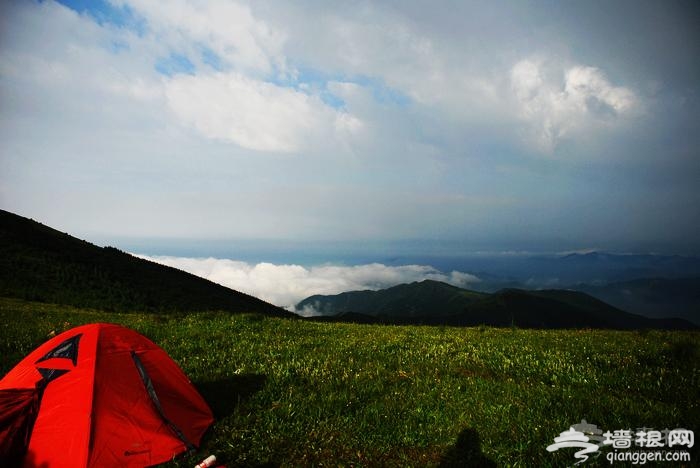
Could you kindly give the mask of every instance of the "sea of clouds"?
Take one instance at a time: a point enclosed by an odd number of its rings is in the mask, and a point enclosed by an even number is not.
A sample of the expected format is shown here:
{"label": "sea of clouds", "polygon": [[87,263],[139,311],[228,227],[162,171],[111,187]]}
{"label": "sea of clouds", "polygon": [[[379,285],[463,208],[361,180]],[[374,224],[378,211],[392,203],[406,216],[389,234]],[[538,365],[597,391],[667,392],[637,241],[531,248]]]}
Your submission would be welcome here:
{"label": "sea of clouds", "polygon": [[138,257],[185,271],[238,291],[252,295],[275,305],[306,315],[313,314],[310,310],[296,310],[296,304],[312,295],[331,295],[353,290],[376,290],[391,287],[399,284],[425,280],[435,280],[461,287],[480,282],[478,276],[458,271],[442,272],[428,265],[415,265],[389,266],[379,263],[348,266],[327,264],[308,267],[293,264],[251,263],[227,259],[137,255]]}

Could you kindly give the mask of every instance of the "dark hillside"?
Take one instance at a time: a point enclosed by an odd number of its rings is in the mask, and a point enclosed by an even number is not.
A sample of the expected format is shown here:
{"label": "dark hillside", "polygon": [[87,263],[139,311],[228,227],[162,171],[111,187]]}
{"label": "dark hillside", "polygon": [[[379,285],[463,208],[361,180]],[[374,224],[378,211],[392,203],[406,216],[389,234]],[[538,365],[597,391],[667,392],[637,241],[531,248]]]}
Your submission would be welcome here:
{"label": "dark hillside", "polygon": [[474,326],[480,325],[501,326],[516,326],[526,328],[582,328],[637,329],[653,328],[668,329],[691,329],[696,328],[692,323],[678,319],[653,319],[625,312],[584,293],[566,290],[533,291],[517,289],[506,289],[490,294],[470,291],[443,283],[430,280],[400,285],[385,290],[348,292],[333,296],[311,296],[298,304],[297,309],[311,308],[324,316],[313,318],[318,321],[337,321],[359,323],[373,323]]}
{"label": "dark hillside", "polygon": [[453,315],[463,313],[466,306],[471,303],[488,296],[487,294],[465,290],[445,283],[429,280],[425,281],[399,285],[378,291],[353,291],[330,296],[318,295],[312,296],[299,303],[297,308],[310,307],[325,315],[333,315],[350,312],[373,316],[405,318],[426,315],[426,311],[435,309],[435,305],[439,303],[441,315]]}
{"label": "dark hillside", "polygon": [[126,311],[168,312],[187,311],[222,310],[233,312],[258,312],[277,315],[291,315],[283,310],[251,296],[224,287],[182,271],[137,258],[112,247],[99,247],[26,218],[0,210],[0,296],[121,312]]}
{"label": "dark hillside", "polygon": [[479,313],[485,316],[485,323],[503,326],[511,324],[528,328],[599,328],[622,329],[649,328],[657,327],[664,328],[663,324],[653,322],[646,318],[622,311],[582,293],[560,290],[538,291],[529,291],[517,289],[506,289],[495,293],[475,306],[473,313]]}

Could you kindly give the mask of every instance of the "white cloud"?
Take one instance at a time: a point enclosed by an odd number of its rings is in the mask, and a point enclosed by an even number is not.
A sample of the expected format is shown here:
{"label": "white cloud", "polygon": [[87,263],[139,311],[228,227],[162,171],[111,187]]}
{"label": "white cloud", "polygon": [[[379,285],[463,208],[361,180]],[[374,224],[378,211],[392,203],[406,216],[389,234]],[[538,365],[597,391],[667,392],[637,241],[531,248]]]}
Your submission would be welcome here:
{"label": "white cloud", "polygon": [[[320,22],[310,27],[306,16],[285,22],[290,16],[275,19],[272,10],[223,0],[158,2],[147,0],[115,0],[116,5],[127,5],[148,23],[144,34],[100,23],[51,2],[41,6],[22,8],[26,30],[46,30],[51,42],[20,32],[23,41],[13,41],[7,50],[16,50],[2,65],[5,72],[21,77],[28,69],[41,86],[56,88],[63,84],[82,90],[87,87],[119,97],[150,101],[171,111],[157,116],[166,122],[173,117],[206,138],[232,143],[254,151],[336,153],[336,148],[360,148],[363,155],[394,152],[406,154],[405,147],[424,147],[420,134],[424,131],[437,152],[458,151],[449,144],[469,132],[469,126],[497,126],[500,140],[512,140],[513,122],[519,117],[540,149],[551,152],[559,141],[593,125],[630,112],[639,100],[628,88],[613,86],[598,68],[574,66],[557,74],[543,72],[550,65],[544,60],[526,59],[509,68],[501,62],[489,64],[483,53],[466,55],[434,32],[392,10],[369,5],[347,16],[343,9],[331,8],[319,13]],[[155,63],[171,54],[186,57],[196,67],[191,74],[178,74],[165,78],[155,73]],[[305,72],[294,67],[301,63],[329,76],[347,76],[347,82],[330,80],[317,85],[305,83]],[[387,87],[378,91],[409,99],[403,109],[391,108],[377,96],[377,87]],[[321,100],[321,92],[329,92],[343,99],[346,105],[339,111]],[[204,57],[209,50],[222,65],[214,68]],[[30,14],[33,9],[44,9],[45,17]],[[304,12],[304,7],[297,7],[296,16]],[[124,49],[109,50],[120,43]]]}
{"label": "white cloud", "polygon": [[288,67],[284,47],[287,38],[283,28],[270,26],[266,21],[254,16],[248,5],[226,0],[200,1],[175,0],[167,3],[148,0],[119,0],[115,4],[129,7],[147,22],[146,41],[153,50],[153,62],[175,55],[194,65],[190,73],[175,73],[159,82],[160,90],[146,85],[136,79],[133,84],[112,86],[114,92],[123,92],[135,97],[149,97],[163,94],[170,110],[180,123],[193,127],[205,138],[234,143],[245,149],[272,152],[292,152],[346,144],[359,134],[364,124],[356,116],[329,107],[311,90],[275,84],[279,82],[292,82],[296,71]]}
{"label": "white cloud", "polygon": [[631,109],[636,104],[636,96],[628,89],[624,87],[616,87],[611,85],[600,69],[593,67],[575,66],[568,70],[565,77],[565,93],[580,109],[595,113],[602,107],[606,107],[616,114],[623,113]]}
{"label": "white cloud", "polygon": [[520,101],[525,102],[530,101],[536,98],[544,82],[540,68],[538,64],[532,61],[524,60],[515,64],[511,71],[511,79],[513,90]]}
{"label": "white cloud", "polygon": [[[352,81],[353,77],[367,77],[373,80],[372,85],[362,80],[357,83],[335,83],[331,91],[352,100],[379,83],[389,92],[400,95],[413,106],[424,106],[430,115],[449,116],[450,120],[461,122],[492,115],[500,105],[498,93],[499,82],[494,81],[490,68],[486,71],[472,49],[468,55],[469,59],[464,63],[464,43],[447,43],[432,31],[426,31],[420,21],[411,21],[400,12],[382,5],[369,3],[359,8],[326,8],[319,14],[320,18],[311,25],[305,19],[295,16],[304,12],[303,7],[285,17],[289,34],[286,49],[304,62],[321,69],[329,70]],[[386,109],[360,98],[360,106],[373,114],[380,120],[387,117]],[[352,90],[349,85],[355,85],[358,89]],[[404,124],[410,119],[403,116]],[[351,110],[358,103],[351,103]],[[390,114],[389,119],[397,118]]]}
{"label": "white cloud", "polygon": [[[152,67],[151,59],[154,52],[149,42],[138,38],[132,33],[108,25],[100,26],[87,16],[81,15],[54,2],[47,2],[39,4],[13,4],[12,21],[3,26],[3,45],[0,49],[0,73],[7,82],[24,81],[36,91],[49,90],[54,91],[53,101],[45,104],[50,105],[67,92],[71,94],[70,101],[81,101],[80,97],[95,92],[122,98],[126,96],[142,99],[157,97],[159,84]],[[117,43],[124,47],[124,51],[120,53],[113,49]],[[138,54],[131,53],[128,49],[133,46],[139,50]]]}
{"label": "white cloud", "polygon": [[359,129],[361,125],[355,117],[327,108],[319,98],[295,90],[248,78],[238,73],[217,73],[202,76],[178,75],[167,81],[166,93],[169,106],[180,120],[193,126],[205,137],[231,141],[245,148],[261,151],[293,152],[305,148],[309,141],[315,141],[324,134],[332,136],[336,130],[345,135]]}
{"label": "white cloud", "polygon": [[205,46],[216,54],[224,66],[232,67],[245,73],[260,77],[269,75],[274,72],[283,73],[285,69],[285,58],[282,52],[285,37],[281,30],[272,28],[263,21],[253,16],[249,7],[240,3],[227,0],[200,1],[172,0],[165,2],[154,0],[117,0],[116,5],[127,5],[145,18],[152,35],[176,52],[189,52],[193,60],[197,61],[198,47]]}
{"label": "white cloud", "polygon": [[[327,83],[328,90],[344,100],[348,109],[370,125],[378,141],[390,134],[393,138],[389,146],[397,147],[395,140],[414,143],[419,132],[437,136],[439,152],[462,151],[488,137],[515,147],[521,155],[525,149],[552,154],[564,137],[582,144],[600,132],[610,129],[640,106],[640,98],[627,87],[613,85],[600,68],[577,65],[573,59],[555,59],[556,55],[544,53],[543,58],[529,58],[532,51],[512,49],[494,51],[482,42],[474,43],[472,34],[438,30],[427,19],[411,17],[396,9],[374,4],[366,4],[352,11],[335,8],[322,10],[319,21],[311,26],[293,14],[288,15],[286,51],[321,69],[336,70],[348,80]],[[390,92],[408,98],[408,103],[397,116],[386,106],[378,105],[371,84],[362,81],[352,82],[352,76],[372,77],[374,83],[383,83]],[[474,19],[464,18],[473,29],[497,44],[496,33]],[[407,130],[404,134],[391,133],[395,127]],[[435,120],[440,120],[439,128],[432,127]]]}
{"label": "white cloud", "polygon": [[171,257],[167,256],[149,256],[137,255],[141,258],[180,269],[233,289],[250,294],[276,305],[291,309],[300,301],[312,295],[331,295],[354,290],[377,290],[401,284],[429,279],[448,283],[460,287],[467,287],[481,280],[477,277],[467,273],[456,271],[444,273],[425,265],[387,266],[379,263],[351,266],[320,265],[308,268],[298,265],[277,265],[269,263],[252,264],[228,259]]}
{"label": "white cloud", "polygon": [[560,68],[542,59],[526,59],[518,62],[511,68],[510,75],[511,89],[515,98],[519,117],[528,124],[530,133],[537,147],[546,152],[552,152],[563,138],[609,125],[630,114],[638,105],[638,98],[629,88],[612,85],[602,71],[595,67],[577,65],[569,67],[563,74]]}
{"label": "white cloud", "polygon": [[[82,15],[54,2],[13,6],[13,21],[8,23],[4,34],[7,43],[0,50],[0,71],[7,84],[3,90],[8,94],[11,86],[18,88],[7,101],[21,99],[38,101],[43,92],[52,98],[31,106],[24,104],[21,111],[60,109],[62,125],[71,127],[71,133],[79,133],[80,125],[70,125],[80,119],[113,131],[125,128],[120,120],[130,121],[145,114],[139,107],[146,103],[151,123],[162,128],[175,122],[195,128],[201,136],[259,151],[291,152],[314,147],[318,150],[350,142],[360,134],[364,123],[355,116],[328,106],[316,95],[264,81],[262,77],[282,74],[284,57],[281,52],[282,36],[253,17],[248,7],[229,2],[209,2],[198,4],[179,1],[163,8],[160,2],[121,2],[147,18],[149,28],[142,34],[106,23],[100,25],[87,15]],[[197,64],[194,74],[175,74],[169,77],[160,76],[155,69],[158,60],[172,53],[181,54]],[[226,71],[217,72],[202,65],[202,48],[211,49],[228,66]],[[45,112],[32,114],[32,119],[45,120],[53,114]],[[65,118],[73,108],[78,115]],[[106,113],[115,114],[107,119],[99,118]],[[23,89],[30,85],[34,88],[30,94]]]}

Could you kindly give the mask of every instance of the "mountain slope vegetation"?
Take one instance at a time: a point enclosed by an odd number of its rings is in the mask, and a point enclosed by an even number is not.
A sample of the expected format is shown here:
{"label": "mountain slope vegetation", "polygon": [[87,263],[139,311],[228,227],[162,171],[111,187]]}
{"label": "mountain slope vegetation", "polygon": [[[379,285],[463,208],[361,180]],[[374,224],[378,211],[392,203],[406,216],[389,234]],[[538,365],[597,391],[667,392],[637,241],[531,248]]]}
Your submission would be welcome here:
{"label": "mountain slope vegetation", "polygon": [[141,259],[112,247],[99,247],[26,218],[0,210],[0,296],[113,311],[176,312],[214,310],[233,312],[256,312],[278,315],[291,315],[281,309],[251,296],[229,289],[188,273]]}

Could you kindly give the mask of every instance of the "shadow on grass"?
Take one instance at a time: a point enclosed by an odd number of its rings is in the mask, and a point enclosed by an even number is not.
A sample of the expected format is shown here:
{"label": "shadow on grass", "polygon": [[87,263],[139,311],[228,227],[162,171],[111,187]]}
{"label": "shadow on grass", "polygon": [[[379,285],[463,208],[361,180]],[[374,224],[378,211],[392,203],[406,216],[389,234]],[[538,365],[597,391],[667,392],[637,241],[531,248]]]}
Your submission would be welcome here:
{"label": "shadow on grass", "polygon": [[449,449],[443,456],[439,466],[440,468],[465,467],[483,467],[485,468],[496,467],[495,462],[488,458],[482,453],[478,434],[474,429],[468,428],[464,428],[459,435],[454,446]]}
{"label": "shadow on grass", "polygon": [[239,374],[221,380],[205,382],[197,382],[195,385],[212,410],[216,419],[221,419],[233,414],[237,406],[248,399],[264,387],[267,377],[260,374]]}

